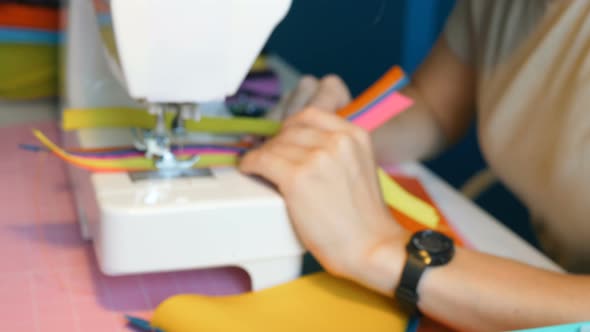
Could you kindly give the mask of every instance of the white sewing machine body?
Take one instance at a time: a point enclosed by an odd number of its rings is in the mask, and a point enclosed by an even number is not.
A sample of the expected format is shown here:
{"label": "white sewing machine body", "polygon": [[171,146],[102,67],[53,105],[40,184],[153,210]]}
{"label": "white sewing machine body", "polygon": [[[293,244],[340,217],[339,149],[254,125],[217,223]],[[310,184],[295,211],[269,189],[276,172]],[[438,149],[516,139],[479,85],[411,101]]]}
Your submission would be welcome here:
{"label": "white sewing machine body", "polygon": [[[216,169],[202,172],[181,171],[188,176],[174,176],[170,178],[153,173],[92,173],[69,166],[83,236],[92,239],[100,269],[107,275],[118,275],[227,266],[241,266],[250,274],[254,290],[291,280],[299,275],[304,249],[293,232],[282,198],[270,187],[231,168]],[[291,0],[69,0],[66,22],[64,108],[120,107],[125,106],[139,107],[138,100],[150,103],[199,103],[212,114],[222,115],[225,111],[220,100],[235,93],[271,32],[288,10]],[[90,148],[132,145],[134,137],[129,129],[86,129],[64,134],[65,146]],[[233,138],[204,135],[194,135],[200,143]],[[97,18],[93,2],[100,11]]]}

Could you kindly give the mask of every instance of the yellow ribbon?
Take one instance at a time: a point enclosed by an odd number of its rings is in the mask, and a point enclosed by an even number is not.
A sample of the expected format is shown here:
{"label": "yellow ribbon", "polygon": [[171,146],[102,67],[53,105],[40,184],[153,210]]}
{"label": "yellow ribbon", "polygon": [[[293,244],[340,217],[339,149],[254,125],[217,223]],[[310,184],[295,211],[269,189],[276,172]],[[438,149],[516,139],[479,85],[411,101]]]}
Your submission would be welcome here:
{"label": "yellow ribbon", "polygon": [[[62,126],[64,130],[68,131],[89,128],[134,128],[151,129],[155,127],[156,123],[156,117],[141,109],[120,107],[118,108],[67,109],[63,113]],[[228,118],[220,117],[203,117],[199,121],[187,120],[185,124],[188,131],[195,132],[207,132],[217,134],[250,134],[264,136],[271,136],[277,133],[280,128],[280,123],[272,120],[237,117]],[[173,115],[166,113],[166,122],[169,128],[173,120]]]}

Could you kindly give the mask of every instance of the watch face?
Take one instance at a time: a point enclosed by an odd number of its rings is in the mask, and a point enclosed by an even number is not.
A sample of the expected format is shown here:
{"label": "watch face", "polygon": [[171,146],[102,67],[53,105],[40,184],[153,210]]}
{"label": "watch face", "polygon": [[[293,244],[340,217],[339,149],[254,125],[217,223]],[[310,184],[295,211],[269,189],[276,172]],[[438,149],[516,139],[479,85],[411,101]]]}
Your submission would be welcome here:
{"label": "watch face", "polygon": [[454,251],[454,245],[452,240],[443,234],[431,230],[428,230],[417,233],[411,240],[412,245],[417,251],[422,252],[423,257],[425,253],[429,259],[430,263],[429,265],[437,265],[446,263],[452,258]]}
{"label": "watch face", "polygon": [[416,247],[422,250],[425,250],[432,254],[443,252],[449,249],[452,245],[448,238],[441,236],[441,234],[433,232],[425,232],[420,234],[422,235],[414,238],[414,243]]}

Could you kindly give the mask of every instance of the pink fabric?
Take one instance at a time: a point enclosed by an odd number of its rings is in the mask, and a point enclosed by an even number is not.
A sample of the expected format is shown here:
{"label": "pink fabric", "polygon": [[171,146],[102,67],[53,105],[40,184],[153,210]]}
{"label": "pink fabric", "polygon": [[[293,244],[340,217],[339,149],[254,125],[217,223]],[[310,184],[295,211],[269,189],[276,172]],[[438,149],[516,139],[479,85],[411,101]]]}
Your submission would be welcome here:
{"label": "pink fabric", "polygon": [[81,238],[73,198],[69,188],[65,166],[59,159],[47,153],[33,153],[21,150],[18,145],[22,143],[37,143],[31,133],[33,127],[40,129],[53,140],[59,141],[57,126],[52,123],[39,123],[0,129],[0,278],[0,318],[4,330],[14,332],[82,331],[86,332],[129,331],[122,317],[126,313],[147,318],[152,310],[165,298],[180,293],[196,293],[212,295],[236,294],[250,290],[250,282],[246,273],[240,269],[227,268],[136,276],[110,277],[102,275],[98,269],[91,246]]}
{"label": "pink fabric", "polygon": [[396,92],[386,97],[371,109],[354,120],[354,123],[368,131],[372,131],[382,125],[390,119],[404,111],[413,104],[413,100]]}

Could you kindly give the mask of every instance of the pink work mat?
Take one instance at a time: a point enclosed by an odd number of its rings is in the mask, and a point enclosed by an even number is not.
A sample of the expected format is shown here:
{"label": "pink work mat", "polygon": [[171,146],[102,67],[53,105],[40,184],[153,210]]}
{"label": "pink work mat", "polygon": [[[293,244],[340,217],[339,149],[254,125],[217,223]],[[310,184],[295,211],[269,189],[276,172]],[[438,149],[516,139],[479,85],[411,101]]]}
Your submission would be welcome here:
{"label": "pink work mat", "polygon": [[48,153],[37,153],[20,150],[18,145],[24,143],[38,144],[31,133],[32,128],[41,129],[51,140],[58,141],[58,130],[56,124],[46,123],[0,128],[0,319],[3,331],[18,332],[82,331],[86,332],[129,331],[123,319],[123,313],[146,317],[164,299],[177,293],[196,293],[212,295],[236,294],[249,290],[251,281],[243,270],[229,268],[125,277],[108,277],[101,274],[97,267],[91,246],[81,238],[73,199],[69,190],[65,164]]}

